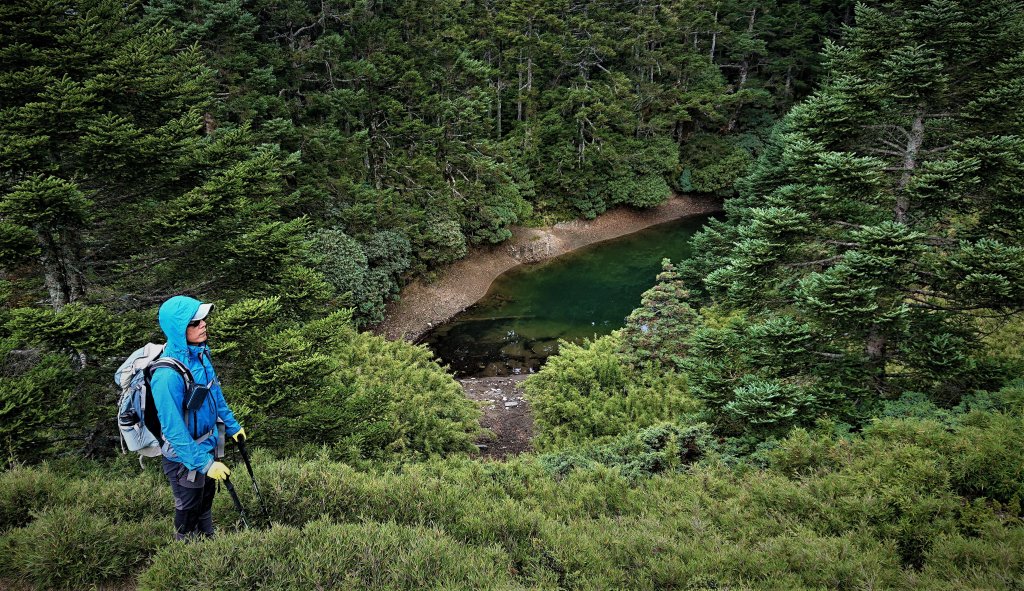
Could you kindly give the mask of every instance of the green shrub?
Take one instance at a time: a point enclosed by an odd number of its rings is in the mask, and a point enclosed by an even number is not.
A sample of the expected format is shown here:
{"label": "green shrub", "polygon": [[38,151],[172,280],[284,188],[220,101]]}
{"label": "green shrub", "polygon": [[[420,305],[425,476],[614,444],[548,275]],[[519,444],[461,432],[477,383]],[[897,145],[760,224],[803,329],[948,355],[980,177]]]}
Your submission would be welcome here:
{"label": "green shrub", "polygon": [[[631,448],[639,454],[672,448],[669,427],[648,428],[609,445],[591,447],[572,458],[569,451],[500,464],[453,460],[370,474],[326,462],[269,462],[261,467],[271,485],[264,487],[276,519],[297,526],[322,514],[346,522],[390,522],[438,527],[464,545],[502,548],[525,583],[540,585],[556,584],[568,588],[643,588],[711,583],[749,588],[776,588],[766,581],[783,581],[788,588],[851,588],[874,585],[901,587],[910,567],[927,567],[936,539],[988,536],[1003,526],[996,506],[964,502],[956,490],[941,446],[951,441],[936,424],[900,421],[880,424],[876,433],[837,440],[805,434],[782,442],[774,456],[788,459],[767,472],[696,465],[682,474],[668,471],[653,479],[641,476],[645,463],[628,464]],[[797,450],[810,443],[810,454]]]}
{"label": "green shrub", "polygon": [[915,588],[954,591],[966,589],[1019,589],[1024,566],[1024,554],[1020,550],[1024,545],[1024,527],[1004,527],[990,522],[975,536],[939,535],[929,550],[926,563],[920,574],[912,573],[907,577]]}
{"label": "green shrub", "polygon": [[964,417],[962,427],[957,430],[955,440],[948,454],[952,481],[957,491],[968,496],[983,496],[1007,503],[1015,498],[1019,501],[1024,498],[1024,416],[994,413],[974,412]]}
{"label": "green shrub", "polygon": [[950,427],[928,420],[880,419],[865,429],[862,436],[848,440],[832,440],[797,430],[771,454],[773,469],[784,474],[816,477],[813,482],[819,493],[838,500],[828,512],[828,528],[833,531],[849,529],[856,524],[872,529],[876,537],[893,541],[905,563],[916,566],[923,564],[934,541],[950,533],[972,534],[978,528],[977,521],[992,520],[992,510],[981,511],[986,517],[979,517],[976,505],[965,503],[961,495],[982,496],[1005,503],[1021,498],[1024,463],[1021,417],[976,411],[963,419],[963,425]]}
{"label": "green shrub", "polygon": [[882,546],[863,548],[853,536],[827,537],[799,527],[759,533],[743,523],[715,524],[715,516],[707,515],[698,505],[689,516],[666,516],[655,514],[640,517],[604,518],[552,529],[543,549],[550,569],[556,573],[561,587],[572,589],[705,589],[728,588],[751,589],[847,589],[866,588],[872,583],[887,587],[897,580],[899,571]]}
{"label": "green shrub", "polygon": [[36,468],[16,467],[0,474],[0,533],[4,533],[12,528],[24,526],[31,522],[33,512],[41,510],[48,505],[62,480],[45,468]]}
{"label": "green shrub", "polygon": [[777,472],[792,477],[804,476],[825,473],[838,468],[840,460],[837,456],[837,448],[842,448],[846,442],[836,441],[827,435],[813,434],[802,428],[797,428],[792,430],[787,438],[782,441],[772,450],[767,454],[770,466]]}
{"label": "green shrub", "polygon": [[169,519],[173,512],[173,497],[167,481],[154,473],[160,466],[154,466],[148,475],[135,475],[114,480],[115,486],[105,484],[107,478],[97,477],[70,480],[62,484],[59,493],[55,495],[51,502],[58,501],[65,505],[77,507],[92,514],[104,516],[113,522],[128,523],[153,519]]}
{"label": "green shrub", "polygon": [[380,425],[387,430],[387,441],[383,451],[406,457],[422,458],[457,453],[475,452],[474,440],[481,431],[478,420],[482,413],[475,404],[467,399],[461,386],[439,366],[428,349],[401,341],[391,341],[366,333],[353,333],[351,340],[339,353],[342,368],[342,379],[355,385],[360,393],[371,396],[380,391],[387,400],[383,415],[379,417]]}
{"label": "green shrub", "polygon": [[698,404],[689,396],[685,378],[673,372],[662,373],[652,369],[636,369],[624,362],[619,354],[621,337],[614,334],[580,345],[561,343],[559,355],[551,358],[540,372],[526,381],[524,387],[534,413],[537,433],[533,443],[538,450],[547,451],[585,443],[609,441],[615,437],[643,427],[678,419],[682,414],[696,410]]}
{"label": "green shrub", "polygon": [[115,523],[102,516],[74,507],[59,507],[44,510],[26,527],[14,530],[0,539],[0,573],[5,579],[44,588],[80,589],[102,583],[121,580],[132,575],[162,545],[169,543],[173,536],[173,526],[168,519]]}
{"label": "green shrub", "polygon": [[685,428],[675,424],[668,423],[643,429],[620,437],[608,444],[583,446],[578,448],[541,455],[538,461],[556,476],[563,476],[576,469],[589,469],[599,465],[617,468],[624,477],[634,481],[690,464],[696,461],[712,446],[710,428],[704,423]]}
{"label": "green shrub", "polygon": [[[173,509],[173,501],[170,489],[159,470],[159,464],[152,463],[145,473],[118,477],[110,473],[111,467],[108,463],[98,464],[105,469],[83,476],[69,475],[45,465],[35,468],[17,467],[0,474],[0,533],[16,527],[23,527],[31,522],[35,513],[51,507],[74,508],[91,514],[104,516],[113,522],[131,522],[162,518],[170,519]],[[77,460],[75,464],[94,464]]]}
{"label": "green shrub", "polygon": [[[423,347],[358,332],[351,323],[351,313],[343,310],[318,320],[303,323],[270,321],[278,306],[274,300],[240,302],[219,313],[227,319],[226,339],[219,343],[215,355],[223,354],[223,377],[226,397],[241,422],[253,433],[257,443],[285,454],[296,454],[326,446],[331,456],[349,461],[411,459],[476,451],[473,441],[480,430],[478,408],[466,398],[459,384],[435,362],[431,353]],[[259,314],[259,322],[247,323],[248,313]]]}
{"label": "green shrub", "polygon": [[66,400],[72,397],[76,379],[67,366],[66,357],[61,355],[47,355],[35,361],[21,364],[28,367],[19,367],[6,350],[0,349],[0,451],[5,459],[12,458],[22,461],[37,461],[50,451],[51,441],[60,435],[52,427],[59,421],[65,420],[69,412]]}
{"label": "green shrub", "polygon": [[989,319],[980,319],[976,321],[985,337],[981,340],[984,346],[982,353],[1005,365],[1015,375],[1020,375],[1024,370],[1024,349],[1020,346],[1024,339],[1024,316],[1014,315],[1009,318]]}
{"label": "green shrub", "polygon": [[[1024,575],[1024,561],[1011,551],[1021,544],[1019,485],[1019,416],[973,410],[953,425],[918,419],[881,419],[860,433],[836,436],[828,423],[813,431],[797,430],[767,453],[770,469],[721,462],[716,443],[703,429],[661,425],[641,429],[607,443],[501,463],[474,461],[458,456],[421,463],[380,465],[366,472],[327,459],[275,459],[265,450],[255,450],[254,466],[275,527],[239,533],[229,495],[219,494],[213,511],[222,535],[193,546],[171,545],[159,552],[143,588],[169,588],[200,572],[229,577],[240,587],[290,588],[300,576],[336,587],[411,588],[421,586],[559,588],[569,589],[654,588],[830,589],[1009,588]],[[156,471],[122,475],[102,465],[91,471],[81,463],[66,475],[51,467],[13,470],[0,476],[0,507],[9,512],[17,497],[32,505],[39,518],[5,536],[3,583],[43,584],[25,575],[24,559],[11,559],[14,539],[38,556],[59,523],[80,522],[90,540],[154,525],[149,548],[170,543],[170,500]],[[255,523],[258,505],[251,489],[239,479],[238,492]],[[84,579],[66,567],[49,585],[71,587]],[[703,454],[701,461],[689,464],[682,454],[692,441]],[[66,552],[95,560],[68,537]],[[136,559],[111,556],[111,573]]]}
{"label": "green shrub", "polygon": [[733,192],[733,184],[743,176],[752,161],[750,154],[734,140],[709,134],[699,134],[687,141],[680,154],[680,166],[682,170],[677,180],[678,189],[683,192],[714,193],[727,195]]}
{"label": "green shrub", "polygon": [[334,524],[327,520],[317,520],[301,528],[277,526],[267,531],[249,531],[191,545],[175,544],[162,551],[140,579],[140,590],[205,590],[228,582],[237,589],[297,589],[304,588],[408,590],[425,589],[521,589],[510,577],[510,565],[501,552],[492,548],[470,547],[456,541],[437,528],[403,526],[392,523]]}
{"label": "green shrub", "polygon": [[905,392],[898,399],[882,402],[879,418],[908,418],[927,419],[953,426],[959,425],[971,411],[997,411],[1020,412],[1024,398],[1024,382],[1016,381],[1006,385],[998,391],[978,391],[963,395],[956,406],[949,408],[941,408],[925,394],[917,392]]}
{"label": "green shrub", "polygon": [[399,277],[410,265],[411,245],[406,237],[394,231],[378,232],[367,237],[361,242],[349,236],[338,228],[320,230],[313,234],[307,242],[304,254],[306,261],[323,276],[338,296],[346,296],[348,304],[355,309],[357,323],[362,326],[379,322],[383,319],[386,301],[399,290]]}

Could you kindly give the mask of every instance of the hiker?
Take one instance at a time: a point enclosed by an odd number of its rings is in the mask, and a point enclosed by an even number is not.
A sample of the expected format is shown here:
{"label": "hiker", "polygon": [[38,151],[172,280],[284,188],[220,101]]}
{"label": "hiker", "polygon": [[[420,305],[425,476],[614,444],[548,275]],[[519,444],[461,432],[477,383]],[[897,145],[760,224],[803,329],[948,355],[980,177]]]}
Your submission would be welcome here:
{"label": "hiker", "polygon": [[169,367],[160,367],[152,373],[151,387],[163,437],[163,470],[169,481],[175,501],[175,536],[179,541],[191,536],[213,536],[212,507],[217,481],[224,481],[231,472],[219,459],[223,452],[223,432],[237,440],[244,440],[245,433],[226,403],[210,359],[210,352],[207,344],[207,317],[213,305],[185,296],[174,296],[162,304],[158,312],[159,324],[168,339],[162,356],[176,359],[184,364],[191,375],[192,388],[186,388],[186,381],[181,373]]}

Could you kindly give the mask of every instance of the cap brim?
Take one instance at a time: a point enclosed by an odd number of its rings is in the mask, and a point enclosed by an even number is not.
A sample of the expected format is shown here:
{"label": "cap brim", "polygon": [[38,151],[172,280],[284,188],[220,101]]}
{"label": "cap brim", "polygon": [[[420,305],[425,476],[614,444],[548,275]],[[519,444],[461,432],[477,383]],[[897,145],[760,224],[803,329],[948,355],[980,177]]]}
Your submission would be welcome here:
{"label": "cap brim", "polygon": [[209,303],[202,303],[199,308],[193,317],[191,321],[196,321],[204,319],[209,313],[212,310],[213,304]]}

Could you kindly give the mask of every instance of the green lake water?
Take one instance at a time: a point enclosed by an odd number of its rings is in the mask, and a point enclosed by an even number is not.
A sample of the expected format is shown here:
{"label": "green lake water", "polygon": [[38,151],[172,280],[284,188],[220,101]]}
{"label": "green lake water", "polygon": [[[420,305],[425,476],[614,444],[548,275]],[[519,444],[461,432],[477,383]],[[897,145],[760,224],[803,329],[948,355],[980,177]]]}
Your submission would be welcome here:
{"label": "green lake water", "polygon": [[517,267],[496,279],[482,300],[426,335],[422,341],[459,376],[490,376],[529,373],[537,370],[547,357],[557,352],[559,339],[576,342],[606,334],[623,326],[625,318],[639,305],[642,293],[653,286],[663,258],[679,261],[690,257],[689,239],[710,217],[697,216],[656,226],[616,239],[595,244],[545,262]]}

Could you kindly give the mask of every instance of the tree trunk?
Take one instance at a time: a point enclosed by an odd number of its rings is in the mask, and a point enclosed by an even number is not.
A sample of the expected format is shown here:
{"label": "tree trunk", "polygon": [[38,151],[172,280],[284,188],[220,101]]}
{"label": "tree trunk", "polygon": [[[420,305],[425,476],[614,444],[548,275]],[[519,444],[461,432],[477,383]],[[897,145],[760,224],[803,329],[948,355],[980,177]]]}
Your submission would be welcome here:
{"label": "tree trunk", "polygon": [[517,121],[523,121],[523,72],[522,67],[523,55],[523,51],[521,47],[519,54],[519,58],[518,77],[517,110]]}
{"label": "tree trunk", "polygon": [[81,240],[76,231],[68,229],[62,230],[61,251],[62,266],[65,274],[65,282],[68,288],[68,303],[84,299],[85,295],[85,284],[82,266]]}
{"label": "tree trunk", "polygon": [[55,310],[59,310],[68,304],[84,298],[85,286],[80,262],[81,258],[78,237],[70,230],[61,230],[61,240],[55,240],[53,236],[42,230],[36,236],[41,248],[40,262],[43,269],[44,281],[50,297],[50,303]]}
{"label": "tree trunk", "polygon": [[581,166],[585,159],[585,149],[586,145],[584,121],[580,121],[579,130],[578,160],[578,161]]}
{"label": "tree trunk", "polygon": [[[744,58],[740,65],[739,74],[739,80],[737,85],[736,92],[740,92],[744,87],[748,78],[750,65],[749,56]],[[727,131],[731,132],[735,129],[742,104],[737,104],[727,124]],[[748,21],[747,34],[752,36],[757,10],[756,6],[751,12]]]}
{"label": "tree trunk", "polygon": [[[740,68],[740,78],[737,91],[742,90],[745,85],[749,71],[749,58],[744,58]],[[748,36],[752,36],[757,11],[756,7],[751,10],[748,22],[747,32]]]}
{"label": "tree trunk", "polygon": [[902,174],[899,181],[894,212],[894,218],[898,223],[905,224],[910,206],[909,199],[906,190],[917,164],[918,155],[924,140],[924,125],[925,109],[924,105],[920,105],[915,115],[907,140],[907,144],[904,154]]}
{"label": "tree trunk", "polygon": [[210,135],[217,129],[217,123],[211,112],[206,112],[203,117],[204,123],[204,130],[206,135]]}
{"label": "tree trunk", "polygon": [[528,97],[532,92],[533,74],[532,61],[532,57],[528,57],[527,62],[527,91]]}
{"label": "tree trunk", "polygon": [[885,371],[887,340],[885,335],[883,335],[877,326],[872,326],[865,345],[865,351],[868,357],[870,365],[874,373],[874,386],[880,391],[884,391],[886,385],[885,380]]}
{"label": "tree trunk", "polygon": [[[42,252],[40,259],[42,264],[45,284],[49,293],[51,306],[57,311],[73,302],[84,298],[84,280],[81,272],[79,239],[72,230],[65,229],[60,232],[62,237],[59,243],[47,232],[39,232],[38,239]],[[79,370],[86,368],[90,358],[84,350],[76,349],[71,356],[72,366]]]}
{"label": "tree trunk", "polygon": [[59,257],[56,253],[56,249],[51,240],[41,236],[39,241],[42,248],[40,260],[43,269],[44,281],[48,291],[51,305],[55,310],[59,310],[69,303],[70,299],[69,290],[64,282]]}
{"label": "tree trunk", "polygon": [[[717,39],[717,30],[713,30],[712,35],[710,53],[710,62],[713,64],[715,60],[716,45]],[[716,11],[714,15],[714,22],[717,29],[717,24],[718,12]]]}
{"label": "tree trunk", "polygon": [[749,60],[745,60],[741,63],[740,70],[740,74],[739,81],[737,87],[737,91],[742,90],[745,86],[749,73]]}

